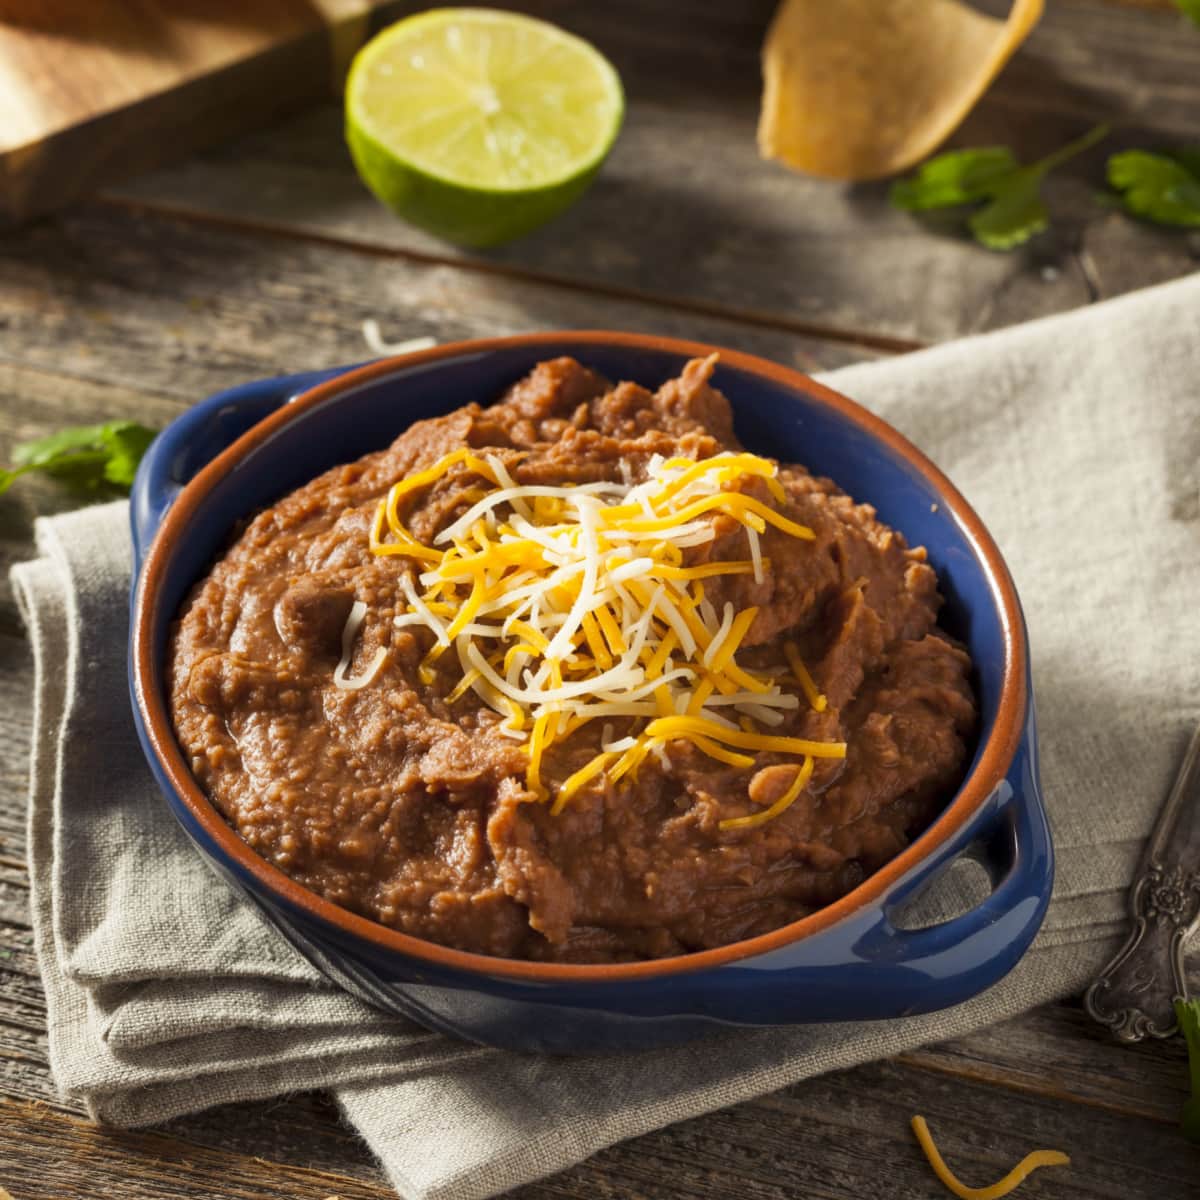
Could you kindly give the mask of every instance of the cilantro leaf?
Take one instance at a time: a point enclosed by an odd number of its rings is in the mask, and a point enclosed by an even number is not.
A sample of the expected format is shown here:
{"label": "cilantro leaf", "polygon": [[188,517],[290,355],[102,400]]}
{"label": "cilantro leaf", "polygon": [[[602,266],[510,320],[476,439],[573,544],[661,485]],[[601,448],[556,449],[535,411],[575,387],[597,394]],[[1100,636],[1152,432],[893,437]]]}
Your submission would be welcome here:
{"label": "cilantro leaf", "polygon": [[1200,149],[1180,151],[1169,155],[1136,150],[1122,152],[1111,156],[1107,165],[1107,177],[1110,184],[1119,192],[1126,212],[1158,224],[1200,228]]}
{"label": "cilantro leaf", "polygon": [[890,200],[895,207],[909,211],[919,211],[968,203],[987,198],[988,186],[1017,169],[1018,163],[1008,147],[997,146],[948,152],[927,161],[921,166],[915,178],[897,181],[891,188]]}
{"label": "cilantro leaf", "polygon": [[1200,147],[1180,147],[1173,150],[1170,156],[1193,175],[1200,179]]}
{"label": "cilantro leaf", "polygon": [[105,441],[110,454],[104,467],[104,477],[107,482],[117,487],[128,488],[132,485],[140,461],[156,435],[156,431],[136,423],[127,421],[113,423],[105,427]]}
{"label": "cilantro leaf", "polygon": [[1188,1049],[1191,1090],[1191,1098],[1185,1102],[1182,1113],[1182,1126],[1184,1134],[1189,1140],[1200,1142],[1200,1000],[1186,1001],[1177,997],[1174,1001],[1175,1013],[1180,1029],[1186,1040]]}
{"label": "cilantro leaf", "polygon": [[1173,0],[1174,4],[1184,15],[1188,17],[1196,24],[1200,26],[1200,0]]}
{"label": "cilantro leaf", "polygon": [[32,467],[10,469],[0,468],[0,496],[22,475],[33,469]]}
{"label": "cilantro leaf", "polygon": [[951,151],[924,162],[915,176],[894,182],[888,196],[893,206],[906,211],[922,211],[973,204],[984,204],[966,220],[968,227],[978,242],[993,250],[1010,250],[1049,227],[1049,215],[1040,193],[1042,181],[1052,169],[1102,140],[1108,134],[1108,126],[1098,126],[1082,137],[1033,164],[1021,165],[1008,147],[997,146]]}
{"label": "cilantro leaf", "polygon": [[95,489],[105,486],[125,490],[132,484],[138,464],[157,432],[132,421],[113,421],[98,425],[71,427],[45,437],[16,446],[13,451],[11,469],[0,469],[0,494],[6,491],[18,477],[37,470],[79,489]]}
{"label": "cilantro leaf", "polygon": [[1046,229],[1049,223],[1048,212],[1040,194],[1042,175],[1035,167],[1025,167],[1014,172],[1006,178],[1003,188],[994,192],[988,204],[974,213],[968,220],[968,225],[977,241],[992,250],[1009,250]]}

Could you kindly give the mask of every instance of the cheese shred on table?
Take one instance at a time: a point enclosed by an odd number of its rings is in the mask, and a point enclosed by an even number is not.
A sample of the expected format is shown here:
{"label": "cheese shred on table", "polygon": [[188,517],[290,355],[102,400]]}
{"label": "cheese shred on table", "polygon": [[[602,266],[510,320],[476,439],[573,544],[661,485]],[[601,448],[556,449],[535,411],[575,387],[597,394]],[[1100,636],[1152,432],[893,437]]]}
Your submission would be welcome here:
{"label": "cheese shred on table", "polygon": [[923,1116],[917,1115],[911,1121],[913,1131],[934,1172],[947,1189],[962,1200],[999,1200],[1016,1189],[1033,1170],[1045,1166],[1070,1165],[1070,1157],[1061,1152],[1050,1150],[1036,1150],[1027,1155],[1003,1178],[991,1186],[977,1188],[964,1185],[948,1167],[937,1148]]}
{"label": "cheese shred on table", "polygon": [[[422,683],[431,684],[437,661],[453,654],[462,676],[446,699],[453,704],[470,690],[501,717],[500,732],[527,745],[526,788],[558,814],[581,789],[603,778],[614,785],[673,740],[685,740],[716,761],[749,768],[755,760],[743,751],[768,751],[796,756],[797,774],[783,796],[757,813],[720,822],[723,830],[758,825],[779,815],[804,791],[817,758],[845,758],[846,744],[775,735],[770,731],[803,703],[821,712],[826,703],[792,643],[785,647],[788,666],[776,674],[746,670],[736,658],[759,610],[715,607],[705,596],[704,580],[726,575],[751,575],[760,583],[770,565],[759,542],[768,525],[798,540],[812,540],[814,532],[733,486],[741,479],[760,478],[777,503],[786,499],[773,462],[751,453],[723,453],[703,460],[650,458],[644,483],[597,482],[568,486],[518,485],[500,458],[463,448],[395,484],[379,504],[369,536],[373,554],[408,559],[413,575],[401,584],[407,602],[394,624],[427,629],[435,642],[418,669]],[[469,508],[425,545],[409,532],[402,516],[413,495],[435,483],[457,466],[486,482]],[[605,729],[599,753],[551,792],[541,769],[546,751],[597,719]],[[714,540],[713,512],[731,518],[745,530],[745,557],[685,567],[683,551]],[[360,687],[377,671],[381,655],[360,677],[348,678],[355,634],[364,614],[357,604],[347,623],[337,686]],[[612,739],[612,720],[631,717],[630,733]]]}

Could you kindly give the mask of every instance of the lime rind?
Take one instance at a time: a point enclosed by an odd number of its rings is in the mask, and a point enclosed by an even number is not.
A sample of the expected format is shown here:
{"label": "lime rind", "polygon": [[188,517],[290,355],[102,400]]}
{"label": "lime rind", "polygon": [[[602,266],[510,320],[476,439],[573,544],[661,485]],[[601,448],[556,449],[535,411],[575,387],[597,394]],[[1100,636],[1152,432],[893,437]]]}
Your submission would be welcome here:
{"label": "lime rind", "polygon": [[491,245],[529,231],[569,205],[585,190],[614,143],[623,117],[624,99],[618,74],[601,54],[583,40],[533,18],[483,9],[438,9],[401,21],[372,40],[356,57],[347,83],[346,136],[358,171],[373,192],[402,216],[444,237],[473,246]]}
{"label": "lime rind", "polygon": [[397,168],[388,152],[354,129],[347,128],[347,141],[358,172],[378,199],[404,219],[434,235],[464,247],[484,249],[503,244],[530,233],[567,209],[585,192],[599,170],[602,160],[564,183],[552,185],[534,191],[504,192],[456,187],[415,168]]}

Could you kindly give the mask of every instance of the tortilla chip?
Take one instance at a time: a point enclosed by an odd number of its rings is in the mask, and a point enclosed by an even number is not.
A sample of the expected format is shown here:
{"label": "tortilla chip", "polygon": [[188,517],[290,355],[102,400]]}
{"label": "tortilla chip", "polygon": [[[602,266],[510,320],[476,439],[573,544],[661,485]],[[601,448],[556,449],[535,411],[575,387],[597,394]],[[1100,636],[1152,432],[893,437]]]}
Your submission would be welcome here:
{"label": "tortilla chip", "polygon": [[764,91],[758,134],[761,154],[813,175],[850,180],[879,178],[901,172],[929,155],[955,129],[1040,18],[1044,0],[1016,0],[1006,21],[987,17],[954,0],[783,0],[769,29],[763,51]]}

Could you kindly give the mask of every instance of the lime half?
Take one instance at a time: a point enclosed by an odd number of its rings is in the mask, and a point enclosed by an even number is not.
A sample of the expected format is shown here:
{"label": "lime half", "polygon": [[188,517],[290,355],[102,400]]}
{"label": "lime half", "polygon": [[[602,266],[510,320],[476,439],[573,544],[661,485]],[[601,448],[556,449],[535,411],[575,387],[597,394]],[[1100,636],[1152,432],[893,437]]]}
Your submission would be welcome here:
{"label": "lime half", "polygon": [[376,196],[405,219],[449,240],[472,247],[492,246],[529,232],[567,207],[585,190],[617,137],[624,111],[620,79],[609,61],[587,42],[537,19],[486,9],[433,9],[391,25],[366,44],[353,61],[346,88],[346,137],[359,174]]}

